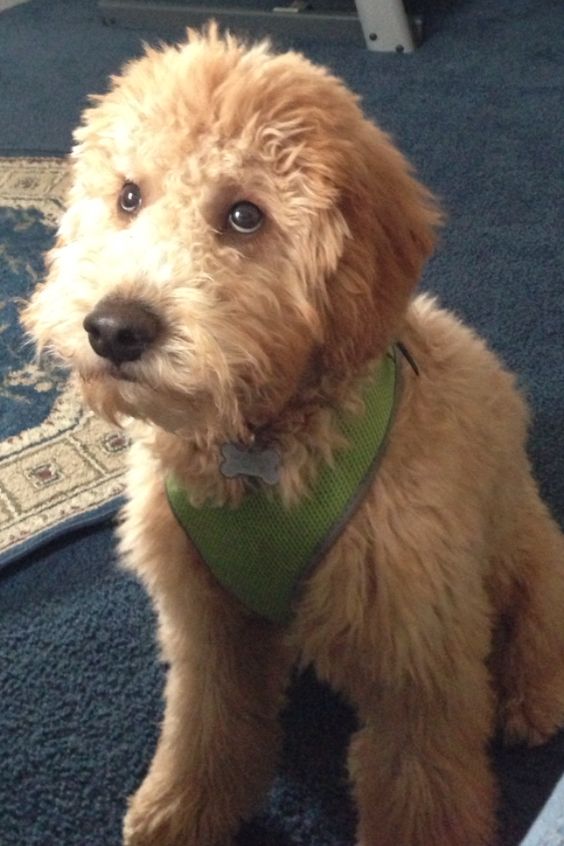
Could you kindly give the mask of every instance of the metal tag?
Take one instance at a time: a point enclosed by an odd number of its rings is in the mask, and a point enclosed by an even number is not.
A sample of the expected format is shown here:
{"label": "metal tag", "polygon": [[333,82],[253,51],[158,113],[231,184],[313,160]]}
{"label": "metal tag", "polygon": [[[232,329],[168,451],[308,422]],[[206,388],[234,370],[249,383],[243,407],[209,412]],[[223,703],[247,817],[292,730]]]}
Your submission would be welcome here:
{"label": "metal tag", "polygon": [[262,448],[254,445],[250,446],[231,442],[223,445],[221,449],[223,460],[220,466],[220,470],[224,477],[231,478],[242,476],[259,479],[268,485],[274,485],[279,482],[280,464],[280,456],[277,450],[270,448]]}

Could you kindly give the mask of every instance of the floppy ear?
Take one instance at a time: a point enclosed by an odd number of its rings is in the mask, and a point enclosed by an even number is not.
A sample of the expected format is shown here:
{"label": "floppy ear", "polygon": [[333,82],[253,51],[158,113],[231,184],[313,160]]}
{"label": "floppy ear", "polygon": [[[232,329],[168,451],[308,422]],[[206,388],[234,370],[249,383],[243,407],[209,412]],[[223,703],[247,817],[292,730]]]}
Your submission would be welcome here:
{"label": "floppy ear", "polygon": [[341,180],[339,210],[351,233],[344,241],[344,250],[336,271],[327,281],[328,306],[325,316],[324,366],[335,372],[349,373],[361,367],[363,363],[383,353],[396,338],[406,309],[425,262],[432,252],[436,239],[436,230],[441,221],[441,215],[432,194],[414,178],[409,164],[384,133],[366,119],[361,119],[346,157]]}

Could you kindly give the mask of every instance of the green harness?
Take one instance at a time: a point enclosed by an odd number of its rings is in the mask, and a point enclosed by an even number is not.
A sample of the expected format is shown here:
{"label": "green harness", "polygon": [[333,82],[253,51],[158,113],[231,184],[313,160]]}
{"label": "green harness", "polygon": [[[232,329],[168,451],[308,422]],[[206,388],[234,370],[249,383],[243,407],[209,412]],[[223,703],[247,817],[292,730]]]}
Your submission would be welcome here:
{"label": "green harness", "polygon": [[184,489],[173,476],[166,479],[166,490],[173,512],[200,554],[220,583],[252,611],[276,623],[289,621],[299,587],[336,540],[364,498],[382,457],[397,403],[399,379],[399,367],[395,346],[382,360],[364,395],[365,412],[361,415],[339,414],[340,427],[350,446],[336,452],[333,465],[323,465],[311,495],[292,507],[285,507],[278,497],[258,491],[249,493],[239,507],[221,506],[192,507]]}

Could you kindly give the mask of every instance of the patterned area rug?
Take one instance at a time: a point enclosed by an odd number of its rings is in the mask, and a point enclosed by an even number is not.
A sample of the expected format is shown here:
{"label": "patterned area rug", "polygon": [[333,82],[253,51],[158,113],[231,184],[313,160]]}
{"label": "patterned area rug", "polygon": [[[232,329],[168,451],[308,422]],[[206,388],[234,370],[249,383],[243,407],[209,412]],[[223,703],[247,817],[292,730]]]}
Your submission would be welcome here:
{"label": "patterned area rug", "polygon": [[128,444],[126,434],[105,424],[81,407],[79,397],[64,374],[44,370],[33,359],[33,350],[26,342],[17,316],[22,305],[43,273],[43,254],[51,246],[58,219],[62,211],[68,178],[68,164],[61,158],[0,158],[0,567],[7,564],[67,531],[91,524],[112,514],[119,507],[123,490],[124,454]]}

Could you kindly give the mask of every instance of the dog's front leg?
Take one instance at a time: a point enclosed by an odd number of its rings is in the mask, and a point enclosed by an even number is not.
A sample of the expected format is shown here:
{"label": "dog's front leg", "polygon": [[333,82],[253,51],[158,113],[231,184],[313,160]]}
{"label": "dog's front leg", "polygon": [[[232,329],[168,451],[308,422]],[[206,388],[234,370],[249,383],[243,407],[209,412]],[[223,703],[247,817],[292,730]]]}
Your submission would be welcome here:
{"label": "dog's front leg", "polygon": [[276,651],[265,632],[230,629],[217,619],[198,633],[194,656],[179,655],[171,662],[166,688],[166,710],[159,743],[147,777],[131,801],[124,825],[124,839],[126,846],[223,846],[230,842],[241,821],[252,813],[268,785],[275,765],[279,742],[277,716],[281,701],[282,680],[276,672],[270,673],[266,664]]}
{"label": "dog's front leg", "polygon": [[[423,531],[415,535],[421,542],[416,556],[407,545],[404,536],[381,532],[374,560],[367,556],[364,565],[352,532],[334,555],[335,568],[320,569],[313,577],[309,594],[310,619],[324,626],[324,637],[310,638],[308,648],[320,675],[356,705],[360,727],[350,746],[349,766],[358,813],[357,846],[492,846],[495,842],[496,787],[487,752],[495,720],[495,698],[486,662],[490,650],[491,612],[488,596],[481,582],[480,559],[444,543],[444,558],[431,550],[426,555]],[[343,626],[343,608],[354,609]],[[326,596],[334,597],[332,608],[326,609]],[[315,605],[317,596],[323,597],[324,604]]]}
{"label": "dog's front leg", "polygon": [[358,846],[493,846],[496,841],[495,810],[497,792],[487,753],[488,740],[493,724],[494,709],[487,670],[482,661],[471,662],[461,656],[461,664],[434,689],[411,679],[396,688],[380,688],[370,700],[367,690],[361,698],[359,713],[363,726],[351,743],[349,763],[359,815]]}
{"label": "dog's front leg", "polygon": [[158,611],[160,640],[169,668],[165,694],[165,714],[157,750],[145,780],[130,802],[124,825],[125,846],[222,846],[229,844],[241,821],[252,814],[269,783],[276,760],[279,743],[278,717],[291,663],[274,626],[249,616],[215,584],[204,565],[195,556],[161,495],[146,493],[130,504],[122,532],[122,550],[126,564],[137,572],[149,588]]}
{"label": "dog's front leg", "polygon": [[486,740],[479,724],[485,715],[472,713],[474,705],[452,714],[448,721],[437,717],[443,703],[425,713],[415,695],[411,707],[392,699],[385,705],[381,702],[373,719],[368,720],[352,741],[349,757],[349,763],[359,815],[358,846],[487,846],[495,844],[495,784],[487,756]]}

